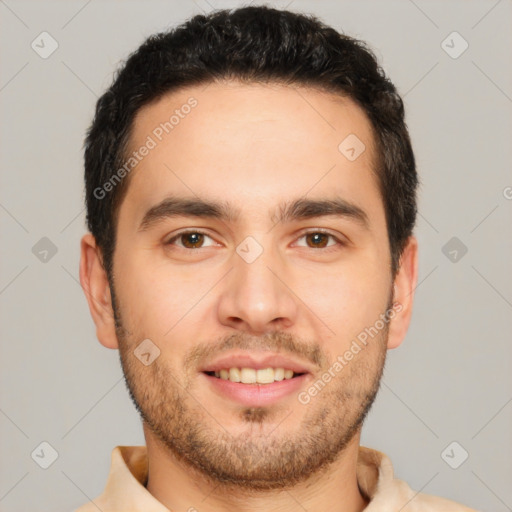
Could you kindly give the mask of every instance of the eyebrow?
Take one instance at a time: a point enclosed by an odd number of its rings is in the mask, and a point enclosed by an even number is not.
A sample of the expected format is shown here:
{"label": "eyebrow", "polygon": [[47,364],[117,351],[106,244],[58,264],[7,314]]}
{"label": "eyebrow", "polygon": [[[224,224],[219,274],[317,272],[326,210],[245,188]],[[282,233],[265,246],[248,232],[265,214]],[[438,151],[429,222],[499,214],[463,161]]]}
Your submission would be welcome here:
{"label": "eyebrow", "polygon": [[[191,197],[168,197],[149,209],[145,214],[138,228],[139,232],[146,231],[157,224],[167,219],[175,217],[188,217],[216,219],[226,222],[235,223],[242,212],[226,202],[219,202]],[[365,229],[369,228],[368,216],[362,208],[342,198],[326,199],[309,199],[301,198],[281,203],[277,208],[277,215],[269,215],[275,223],[309,219],[326,216],[334,216],[355,221]]]}

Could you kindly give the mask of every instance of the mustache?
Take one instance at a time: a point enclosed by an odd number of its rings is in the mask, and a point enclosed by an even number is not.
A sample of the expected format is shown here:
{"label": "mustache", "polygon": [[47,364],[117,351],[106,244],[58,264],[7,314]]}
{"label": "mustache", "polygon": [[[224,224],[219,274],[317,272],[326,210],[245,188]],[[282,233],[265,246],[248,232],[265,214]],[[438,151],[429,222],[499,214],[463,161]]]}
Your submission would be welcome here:
{"label": "mustache", "polygon": [[245,333],[235,333],[227,337],[214,342],[200,343],[193,348],[190,353],[185,359],[184,364],[185,368],[188,369],[203,365],[207,361],[216,356],[218,356],[235,348],[238,349],[252,351],[270,351],[283,354],[295,355],[312,363],[320,368],[328,365],[328,359],[318,343],[313,343],[294,336],[289,333],[274,331],[260,336],[252,336]]}

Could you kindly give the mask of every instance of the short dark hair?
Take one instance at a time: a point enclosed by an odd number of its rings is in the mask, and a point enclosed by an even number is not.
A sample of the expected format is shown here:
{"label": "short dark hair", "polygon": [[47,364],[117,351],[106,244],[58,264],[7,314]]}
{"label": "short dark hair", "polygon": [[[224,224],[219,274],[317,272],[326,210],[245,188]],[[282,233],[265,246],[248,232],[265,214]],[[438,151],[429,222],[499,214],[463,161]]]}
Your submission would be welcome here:
{"label": "short dark hair", "polygon": [[385,209],[393,275],[399,267],[400,257],[414,226],[416,215],[416,191],[418,183],[413,152],[404,118],[403,102],[393,85],[379,65],[375,56],[364,42],[339,33],[313,16],[262,6],[250,6],[232,10],[218,10],[206,15],[197,15],[172,30],[151,36],[131,55],[117,72],[111,86],[97,101],[95,115],[85,140],[85,175],[87,224],[101,251],[103,265],[110,279],[116,240],[116,230],[119,207],[129,184],[129,177],[123,178],[107,195],[101,187],[110,180],[125,161],[135,115],[144,106],[170,92],[189,86],[231,79],[249,83],[277,83],[306,86],[349,97],[365,112],[372,126],[376,145],[376,174]]}

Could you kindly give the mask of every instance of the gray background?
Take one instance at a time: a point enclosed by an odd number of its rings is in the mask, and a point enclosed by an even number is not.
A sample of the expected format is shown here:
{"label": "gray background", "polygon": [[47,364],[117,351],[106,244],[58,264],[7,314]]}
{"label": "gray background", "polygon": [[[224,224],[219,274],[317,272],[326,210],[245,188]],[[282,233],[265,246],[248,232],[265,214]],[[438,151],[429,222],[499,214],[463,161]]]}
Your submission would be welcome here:
{"label": "gray background", "polygon": [[[403,346],[390,352],[381,391],[363,431],[362,443],[388,453],[398,475],[417,490],[458,500],[479,509],[498,512],[512,510],[512,386],[510,329],[512,306],[511,239],[512,188],[512,3],[508,1],[286,1],[272,5],[315,14],[335,27],[369,42],[405,99],[408,121],[422,179],[417,235],[420,242],[420,274],[413,322]],[[124,386],[117,352],[100,346],[78,278],[79,240],[85,230],[82,179],[82,142],[97,98],[108,85],[117,63],[152,33],[176,24],[194,13],[242,4],[217,0],[128,2],[99,1],[34,2],[0,0],[1,38],[0,110],[2,115],[0,217],[2,235],[0,279],[1,334],[0,431],[0,511],[69,511],[99,494],[105,484],[113,446],[144,444],[140,422]],[[44,60],[30,45],[44,31],[48,31],[60,47]],[[30,455],[45,440],[58,452],[58,458],[46,471],[37,465],[46,457]],[[457,31],[470,46],[461,56],[452,58],[465,44],[453,32]],[[58,252],[43,252],[48,245],[49,238]],[[453,470],[463,459],[465,449],[469,459]]]}

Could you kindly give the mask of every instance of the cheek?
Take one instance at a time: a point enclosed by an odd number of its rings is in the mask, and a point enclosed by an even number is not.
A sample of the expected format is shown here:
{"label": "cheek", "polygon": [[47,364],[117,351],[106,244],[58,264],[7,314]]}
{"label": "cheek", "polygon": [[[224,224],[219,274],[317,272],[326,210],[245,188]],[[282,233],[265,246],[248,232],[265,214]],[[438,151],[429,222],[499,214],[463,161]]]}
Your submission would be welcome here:
{"label": "cheek", "polygon": [[327,337],[333,343],[339,344],[340,348],[346,345],[355,336],[367,327],[374,324],[379,315],[384,312],[388,304],[391,278],[375,257],[375,261],[365,261],[361,258],[356,262],[348,262],[325,274],[317,273],[309,275],[306,279],[302,279],[296,290],[302,290],[296,293],[301,299],[314,313],[319,322],[326,327]]}
{"label": "cheek", "polygon": [[116,290],[122,310],[123,319],[125,323],[135,334],[157,339],[162,339],[199,300],[198,289],[192,282],[188,282],[179,271],[170,272],[170,268],[146,259],[142,255],[137,258],[118,258],[116,270],[118,276],[122,276],[116,284]]}

